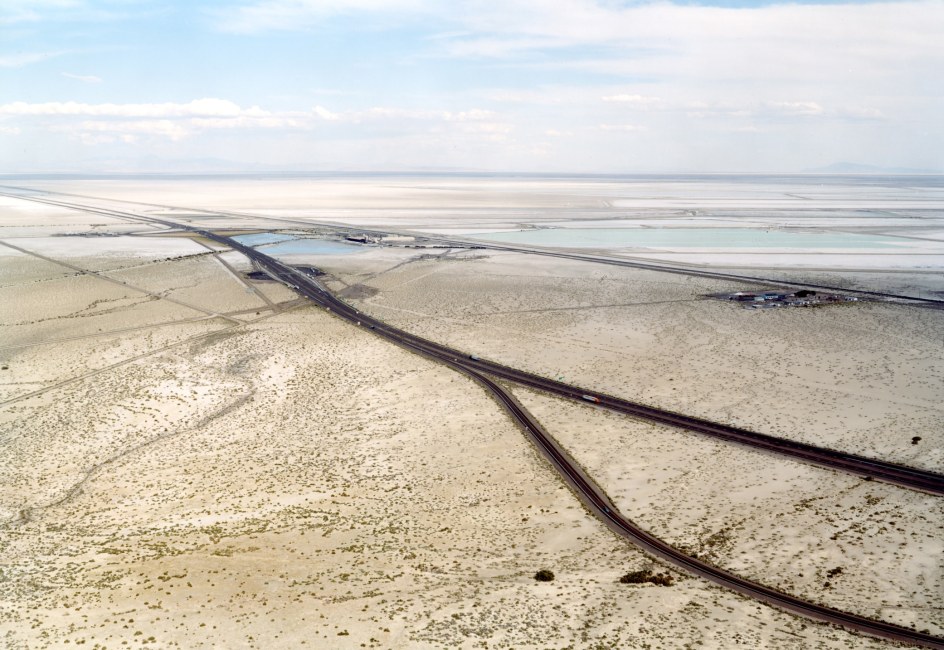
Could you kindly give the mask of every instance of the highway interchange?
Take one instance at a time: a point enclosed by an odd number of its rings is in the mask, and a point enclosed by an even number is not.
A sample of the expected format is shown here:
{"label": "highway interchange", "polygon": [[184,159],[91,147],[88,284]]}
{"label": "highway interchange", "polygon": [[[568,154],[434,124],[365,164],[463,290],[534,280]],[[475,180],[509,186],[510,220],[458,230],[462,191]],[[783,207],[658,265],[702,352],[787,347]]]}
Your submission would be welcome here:
{"label": "highway interchange", "polygon": [[614,531],[651,554],[683,570],[745,595],[797,614],[882,638],[944,650],[944,639],[892,624],[867,618],[807,601],[745,579],[683,553],[648,533],[620,514],[599,486],[587,476],[526,409],[493,377],[575,400],[592,401],[602,407],[632,416],[784,455],[802,461],[939,495],[944,494],[944,475],[778,438],[655,408],[551,380],[494,363],[413,335],[363,313],[339,299],[312,276],[231,238],[198,227],[134,213],[54,200],[16,193],[8,196],[182,230],[207,238],[244,254],[260,269],[332,313],[393,343],[441,363],[470,377],[484,387],[515,419],[587,507]]}

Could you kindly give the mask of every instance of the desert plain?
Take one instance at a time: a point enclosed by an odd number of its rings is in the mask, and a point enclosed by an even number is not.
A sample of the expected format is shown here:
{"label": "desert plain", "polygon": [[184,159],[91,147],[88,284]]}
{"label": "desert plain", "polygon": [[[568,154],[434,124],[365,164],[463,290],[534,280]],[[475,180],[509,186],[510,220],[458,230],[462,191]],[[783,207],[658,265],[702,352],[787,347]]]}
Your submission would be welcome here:
{"label": "desert plain", "polygon": [[[211,241],[120,214],[159,218],[243,236],[275,238],[260,248],[290,263],[318,267],[324,284],[367,314],[461,350],[600,392],[753,430],[940,472],[944,466],[944,310],[891,297],[810,308],[756,309],[705,297],[715,293],[778,289],[777,280],[932,299],[944,298],[944,189],[939,178],[656,178],[326,177],[5,179],[0,194],[0,645],[11,648],[297,648],[883,648],[895,644],[801,618],[750,600],[656,561],[615,535],[584,508],[499,405],[469,379],[336,318],[255,271],[246,257]],[[944,510],[940,498],[704,438],[515,387],[515,395],[603,488],[627,517],[671,544],[745,577],[814,602],[944,636]],[[534,234],[530,247],[754,276],[757,282],[671,273],[488,248],[487,244]],[[798,248],[797,239],[728,246],[731,230],[831,238],[819,248]],[[642,568],[670,574],[672,585],[622,584],[619,577]],[[632,242],[639,231],[666,231],[679,238],[656,247]],[[533,580],[541,568],[555,572],[551,583]]]}

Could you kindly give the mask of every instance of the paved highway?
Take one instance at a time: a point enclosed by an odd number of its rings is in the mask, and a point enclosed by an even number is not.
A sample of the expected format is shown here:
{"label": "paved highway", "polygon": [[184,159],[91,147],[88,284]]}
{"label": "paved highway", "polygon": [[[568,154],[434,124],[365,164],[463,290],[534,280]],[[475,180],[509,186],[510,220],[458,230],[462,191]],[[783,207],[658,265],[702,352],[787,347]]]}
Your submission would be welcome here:
{"label": "paved highway", "polygon": [[842,287],[744,275],[689,266],[674,266],[628,259],[542,249],[538,247],[526,247],[495,244],[479,240],[438,238],[434,236],[427,236],[442,244],[466,247],[472,246],[501,251],[539,255],[607,265],[647,270],[666,273],[732,281],[744,283],[821,290],[872,298],[887,299],[938,308],[944,308],[944,298],[924,297]]}
{"label": "paved highway", "polygon": [[[871,619],[807,601],[751,581],[687,555],[645,531],[623,516],[609,500],[601,488],[589,478],[533,417],[506,389],[485,374],[494,366],[480,360],[476,361],[450,349],[409,334],[366,315],[338,299],[313,278],[298,270],[230,239],[201,229],[199,234],[241,251],[274,276],[344,319],[370,329],[383,338],[433,359],[469,376],[482,385],[507,409],[531,437],[538,447],[591,511],[599,517],[614,531],[648,552],[684,570],[730,589],[793,613],[883,638],[944,650],[944,639],[892,624]],[[568,391],[580,390],[567,387]]]}
{"label": "paved highway", "polygon": [[194,226],[128,212],[55,200],[43,197],[8,194],[8,196],[115,217],[158,224],[166,227],[194,232],[242,252],[277,279],[290,285],[313,301],[355,321],[359,321],[390,340],[410,346],[436,358],[456,360],[469,369],[490,374],[502,379],[571,399],[582,400],[589,396],[601,407],[660,424],[671,426],[787,456],[805,462],[938,495],[944,495],[944,475],[924,470],[781,438],[691,416],[676,413],[556,381],[499,364],[416,336],[361,313],[334,296],[318,283],[303,273],[237,241]]}
{"label": "paved highway", "polygon": [[[531,386],[525,378],[534,377],[539,381],[534,387],[555,392],[559,386],[567,398],[584,399],[584,395],[600,401],[600,405],[620,410],[619,403],[624,402],[635,408],[641,406],[516,371],[479,359],[472,359],[457,351],[410,334],[365,315],[337,298],[318,282],[303,272],[229,238],[199,228],[139,215],[77,205],[67,207],[161,224],[168,227],[187,230],[240,251],[273,276],[340,317],[369,329],[381,337],[447,365],[469,376],[482,385],[506,408],[532,438],[538,447],[591,511],[599,517],[613,530],[648,552],[684,570],[737,592],[800,615],[886,639],[944,650],[944,639],[896,625],[871,619],[807,601],[740,577],[685,554],[643,530],[622,515],[600,489],[507,390],[485,374],[509,371],[515,376],[504,378]],[[827,456],[833,454],[846,457],[847,470],[872,476],[880,462],[812,447],[813,453],[809,461],[829,466]],[[689,417],[651,409],[660,417],[669,418],[664,423],[688,428]],[[892,465],[897,469],[910,470],[913,475],[929,474],[933,485],[920,488],[940,494],[942,476]],[[743,432],[751,436],[741,442],[758,446],[750,441],[754,432]],[[725,425],[699,421],[725,430]],[[799,457],[780,448],[773,450]],[[900,482],[884,476],[874,476],[885,480]]]}
{"label": "paved highway", "polygon": [[639,418],[789,456],[799,460],[939,495],[944,495],[944,476],[928,471],[776,437],[653,407],[556,381],[499,364],[411,334],[360,312],[336,297],[311,277],[252,248],[207,231],[199,231],[203,236],[231,246],[242,252],[279,279],[319,304],[352,321],[356,322],[397,343],[409,343],[410,347],[439,359],[448,359],[469,369],[574,400],[585,401],[590,396],[598,406]]}
{"label": "paved highway", "polygon": [[[671,264],[564,251],[533,246],[515,246],[482,240],[440,236],[429,233],[418,233],[408,230],[396,231],[354,227],[338,223],[318,222],[240,212],[222,211],[131,201],[122,201],[126,203],[176,210],[186,210],[200,214],[229,216],[240,219],[262,219],[284,224],[289,223],[305,226],[330,228],[342,232],[368,234],[379,237],[394,235],[412,236],[443,246],[451,246],[463,248],[476,248],[524,254],[530,254],[568,259],[590,263],[641,269],[665,273],[709,278],[744,283],[831,291],[871,298],[893,300],[936,308],[944,308],[944,298],[914,296],[910,295],[791,281],[784,279],[745,275],[690,266],[675,266]],[[69,204],[38,197],[34,193],[41,192],[44,197],[52,195],[101,200],[101,197],[40,190],[25,187],[5,185],[1,186],[19,192],[29,192],[34,194],[0,193],[2,195],[69,207]]]}

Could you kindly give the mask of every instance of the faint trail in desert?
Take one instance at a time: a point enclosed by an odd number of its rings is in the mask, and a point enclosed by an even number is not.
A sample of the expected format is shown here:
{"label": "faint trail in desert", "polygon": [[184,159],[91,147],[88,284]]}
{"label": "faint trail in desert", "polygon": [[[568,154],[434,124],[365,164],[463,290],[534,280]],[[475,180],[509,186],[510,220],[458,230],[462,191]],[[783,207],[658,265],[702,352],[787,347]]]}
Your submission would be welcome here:
{"label": "faint trail in desert", "polygon": [[237,322],[233,325],[207,333],[197,335],[115,363],[87,373],[57,382],[53,384],[0,402],[0,406],[4,406],[37,396],[68,385],[79,382],[154,355],[200,340],[244,327],[272,317],[284,312],[264,315],[246,322]]}
{"label": "faint trail in desert", "polygon": [[192,426],[179,430],[162,434],[121,451],[87,469],[78,481],[68,488],[63,496],[45,505],[33,506],[20,509],[16,517],[11,521],[6,523],[4,527],[13,527],[29,523],[35,519],[35,513],[50,509],[65,504],[80,495],[84,486],[98,474],[101,470],[109,465],[141,450],[167,440],[202,428],[215,419],[223,416],[237,409],[251,399],[255,393],[254,389],[237,397],[233,402],[206,416]]}
{"label": "faint trail in desert", "polygon": [[51,339],[35,342],[4,346],[0,346],[0,350],[21,349],[59,343],[93,338],[97,338],[149,329],[155,329],[174,325],[200,322],[212,319],[216,317],[208,315],[199,317],[187,319],[181,319],[146,325],[104,331],[91,334]]}
{"label": "faint trail in desert", "polygon": [[120,286],[197,311],[216,317],[220,317],[233,322],[239,322],[221,313],[210,310],[154,292],[114,279],[106,275],[106,271],[91,271],[14,245],[6,241],[0,240],[1,245],[48,262],[69,268],[84,275],[89,275]]}
{"label": "faint trail in desert", "polygon": [[221,251],[216,250],[205,244],[205,243],[195,238],[191,240],[212,252],[212,256],[226,271],[230,275],[250,292],[264,302],[268,307],[274,311],[279,311],[278,306],[274,303],[260,290],[256,287],[250,284],[220,255]]}
{"label": "faint trail in desert", "polygon": [[485,316],[501,314],[532,313],[545,313],[567,311],[583,311],[597,309],[619,308],[677,303],[699,302],[702,299],[681,299],[677,300],[654,301],[633,303],[617,303],[597,305],[590,305],[571,307],[562,307],[538,309],[510,310],[503,311],[477,312],[469,315],[481,316]]}

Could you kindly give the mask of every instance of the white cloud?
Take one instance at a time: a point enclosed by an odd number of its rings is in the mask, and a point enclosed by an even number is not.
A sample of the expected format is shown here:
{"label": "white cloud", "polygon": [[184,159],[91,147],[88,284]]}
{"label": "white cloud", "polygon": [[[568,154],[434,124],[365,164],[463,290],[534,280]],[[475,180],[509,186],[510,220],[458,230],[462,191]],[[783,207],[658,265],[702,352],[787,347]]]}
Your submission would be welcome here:
{"label": "white cloud", "polygon": [[[128,13],[122,13],[140,4],[147,7],[148,3],[140,3],[135,0],[113,0],[109,3],[103,3],[99,0],[3,0],[0,4],[0,26],[22,23],[39,23],[51,21],[100,22],[129,17]],[[153,6],[142,10],[153,14]],[[115,8],[105,8],[102,4],[111,4]]]}
{"label": "white cloud", "polygon": [[641,125],[627,124],[600,124],[598,128],[604,131],[638,132],[647,131],[647,127]]}
{"label": "white cloud", "polygon": [[304,129],[310,127],[310,122],[304,118],[294,118],[286,115],[280,116],[261,116],[242,115],[224,118],[219,117],[201,118],[191,118],[185,122],[198,131],[213,129],[251,129],[255,128],[266,129]]}
{"label": "white cloud", "polygon": [[837,112],[840,116],[855,120],[881,120],[886,118],[884,112],[876,108],[863,106],[842,107]]}
{"label": "white cloud", "polygon": [[[801,157],[847,148],[882,155],[878,136],[868,132],[868,122],[878,120],[903,135],[898,148],[937,160],[940,156],[940,72],[944,67],[944,2],[940,0],[799,3],[782,0],[754,6],[723,7],[673,0],[455,0],[449,3],[420,0],[230,0],[236,5],[216,14],[221,29],[255,33],[276,30],[338,30],[382,35],[368,56],[397,56],[420,69],[436,58],[435,66],[461,65],[463,70],[475,70],[457,91],[430,88],[425,105],[407,109],[383,105],[367,110],[311,109],[312,130],[356,134],[363,141],[435,129],[438,134],[459,134],[463,118],[482,125],[481,130],[523,132],[553,140],[561,165],[579,164],[581,150],[588,166],[605,160],[607,143],[620,140],[613,133],[653,132],[678,134],[646,159],[675,160],[689,167],[688,152],[702,146],[710,150],[710,165],[728,166],[764,156],[792,165]],[[709,146],[733,132],[749,133],[758,128],[773,145],[761,152],[755,147],[717,154],[719,146]],[[499,106],[503,116],[460,116],[463,111],[442,111],[463,94],[482,111]],[[477,88],[472,85],[497,69],[503,87]],[[350,96],[382,104],[367,88],[355,86]],[[418,36],[405,47],[397,29],[405,24]],[[581,138],[560,138],[561,125],[581,134]],[[608,153],[623,165],[615,144]]]}
{"label": "white cloud", "polygon": [[449,121],[454,121],[463,122],[488,120],[494,118],[496,114],[493,111],[480,109],[473,109],[466,111],[462,111],[457,113],[443,112],[442,115],[442,119]]}
{"label": "white cloud", "polygon": [[825,114],[824,108],[815,102],[809,101],[768,101],[765,106],[770,109],[775,113],[794,116],[817,116]]}
{"label": "white cloud", "polygon": [[627,106],[635,110],[684,115],[689,118],[703,120],[711,120],[745,118],[755,118],[768,120],[791,121],[815,118],[837,120],[851,119],[862,120],[872,120],[883,119],[885,115],[881,110],[869,106],[833,107],[816,101],[806,100],[787,100],[709,101],[700,99],[680,101],[671,101],[660,98],[631,94],[606,95],[602,98],[605,103],[621,107]]}
{"label": "white cloud", "polygon": [[231,101],[212,98],[202,98],[185,104],[175,103],[143,104],[117,104],[111,103],[91,104],[68,101],[64,102],[29,103],[21,101],[0,105],[0,114],[12,115],[53,116],[138,117],[169,118],[198,116],[203,117],[236,117],[241,115],[262,116],[269,114],[257,107],[242,109]]}
{"label": "white cloud", "polygon": [[0,9],[0,25],[24,22],[34,22],[41,19],[46,11],[74,8],[81,3],[74,0],[5,0]]}
{"label": "white cloud", "polygon": [[[565,100],[560,93],[569,91],[572,89],[550,89],[528,90],[513,90],[501,89],[503,90],[492,91],[487,94],[487,99],[491,101],[505,103],[519,103],[537,105],[554,105],[563,103]],[[580,95],[582,98],[583,94],[581,91]]]}
{"label": "white cloud", "polygon": [[94,75],[80,75],[64,72],[60,73],[64,77],[80,81],[85,83],[98,84],[103,82],[102,78]]}
{"label": "white cloud", "polygon": [[494,37],[486,37],[476,36],[471,38],[459,39],[447,44],[447,50],[451,56],[466,58],[482,58],[501,59],[513,57],[521,53],[536,50],[552,49],[563,46],[557,39],[549,37],[534,38]]}
{"label": "white cloud", "polygon": [[[603,60],[632,65],[659,60],[672,63],[677,74],[711,72],[713,64],[723,59],[733,67],[714,69],[713,77],[765,67],[778,73],[800,61],[831,65],[839,60],[845,68],[871,60],[912,59],[914,51],[943,56],[940,35],[944,26],[944,5],[938,0],[860,4],[814,5],[789,4],[746,8],[728,8],[661,3],[623,5],[585,0],[506,0],[501,3],[467,0],[453,13],[473,36],[453,40],[453,54],[492,56],[505,42],[505,52],[606,44],[615,48],[613,56]],[[793,71],[797,74],[817,74],[816,66]]]}
{"label": "white cloud", "polygon": [[218,20],[217,27],[223,31],[246,34],[270,31],[292,31],[308,29],[333,16],[356,14],[367,15],[381,13],[390,18],[394,18],[405,13],[429,13],[428,2],[424,0],[263,0],[251,3],[242,4],[222,10],[214,10],[210,12]]}
{"label": "white cloud", "polygon": [[493,119],[496,114],[492,111],[475,108],[459,112],[425,109],[406,109],[394,107],[373,107],[362,111],[354,111],[339,115],[338,119],[357,123],[369,121],[396,121],[407,122],[412,121],[435,122],[475,122]]}
{"label": "white cloud", "polygon": [[21,133],[21,129],[18,127],[8,127],[0,125],[0,134],[5,135],[17,135]]}
{"label": "white cloud", "polygon": [[493,111],[474,108],[459,112],[389,107],[376,107],[360,111],[334,112],[322,106],[315,106],[310,113],[298,112],[273,113],[256,106],[244,109],[232,101],[216,98],[204,98],[185,103],[118,104],[114,103],[92,104],[69,101],[63,102],[30,103],[19,101],[0,105],[0,115],[19,116],[80,116],[136,118],[248,118],[259,119],[277,117],[302,118],[313,115],[325,121],[356,121],[374,118],[382,119],[393,118],[464,122],[488,120],[496,116]]}
{"label": "white cloud", "polygon": [[202,98],[187,103],[117,104],[113,103],[93,104],[74,102],[54,102],[38,103],[16,102],[0,105],[0,115],[10,119],[38,121],[52,132],[66,133],[75,136],[88,145],[115,142],[137,142],[142,138],[161,138],[178,141],[204,131],[222,129],[304,129],[310,127],[311,115],[303,112],[287,112],[276,114],[256,106],[244,108],[231,101],[217,98]]}
{"label": "white cloud", "polygon": [[125,136],[157,136],[176,141],[183,139],[191,133],[185,124],[171,120],[147,120],[113,121],[86,120],[79,123],[52,126],[51,131],[71,133],[77,135],[86,143],[93,144],[112,142]]}
{"label": "white cloud", "polygon": [[5,55],[0,55],[0,68],[15,68],[22,67],[47,60],[67,54],[65,51],[51,51],[49,52],[42,52],[24,53]]}
{"label": "white cloud", "polygon": [[481,123],[466,124],[461,127],[464,132],[469,133],[500,134],[505,135],[511,133],[515,128],[511,125],[506,123],[490,122],[479,122]]}
{"label": "white cloud", "polygon": [[321,106],[315,106],[313,109],[313,113],[319,117],[324,120],[331,121],[335,121],[339,119],[340,115],[332,112],[325,108]]}
{"label": "white cloud", "polygon": [[39,103],[16,102],[0,105],[0,118],[25,121],[55,133],[65,133],[87,144],[136,143],[155,138],[179,141],[207,131],[224,130],[262,131],[267,130],[311,131],[318,130],[367,128],[408,132],[441,129],[491,139],[502,138],[513,130],[513,125],[496,120],[495,112],[476,108],[460,111],[381,107],[337,113],[319,105],[306,112],[291,111],[273,112],[254,106],[245,109],[232,101],[216,98],[203,98],[186,103],[118,104],[113,103],[93,104],[67,101]]}
{"label": "white cloud", "polygon": [[[893,118],[893,111],[903,115],[908,105],[928,116],[939,112],[934,99],[944,61],[944,3],[939,0],[906,0],[902,2],[849,2],[825,5],[787,4],[734,8],[665,3],[619,3],[602,0],[504,0],[500,3],[470,0],[457,3],[452,16],[432,15],[436,20],[453,20],[456,34],[431,44],[441,56],[503,61],[501,65],[565,79],[598,74],[647,80],[635,88],[615,88],[602,95],[604,103],[636,110],[689,113],[702,119],[740,117],[753,113],[798,121],[817,117],[853,120]],[[549,105],[549,94],[527,88],[491,94],[494,100]],[[710,110],[685,106],[699,100],[711,105]],[[840,107],[863,105],[859,110]],[[594,120],[592,108],[584,111]]]}
{"label": "white cloud", "polygon": [[659,97],[644,96],[637,94],[624,94],[619,94],[601,97],[604,102],[624,104],[631,107],[645,110],[658,107],[664,105],[664,101]]}

